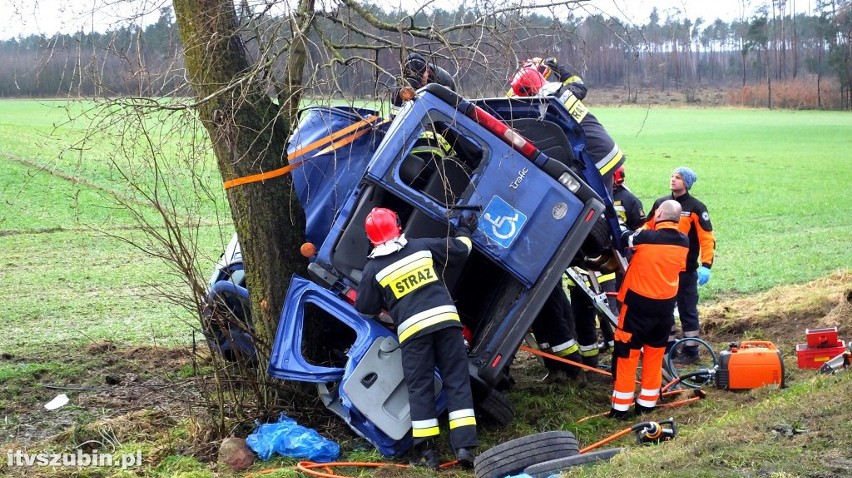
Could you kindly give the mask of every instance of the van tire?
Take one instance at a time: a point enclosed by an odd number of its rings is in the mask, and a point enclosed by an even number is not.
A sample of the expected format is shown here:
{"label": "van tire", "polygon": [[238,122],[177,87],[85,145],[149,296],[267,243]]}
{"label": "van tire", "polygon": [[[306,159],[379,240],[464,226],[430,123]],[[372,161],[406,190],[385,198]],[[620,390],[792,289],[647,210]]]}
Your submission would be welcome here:
{"label": "van tire", "polygon": [[501,427],[508,426],[514,420],[515,412],[512,404],[506,395],[496,389],[492,389],[483,399],[476,404],[476,408],[477,412],[481,413],[488,422],[493,423]]}
{"label": "van tire", "polygon": [[625,449],[623,448],[611,448],[556,459],[529,466],[524,469],[524,473],[526,473],[534,478],[546,478],[554,474],[559,474],[569,468],[608,460]]}
{"label": "van tire", "polygon": [[609,251],[612,247],[612,239],[610,235],[610,229],[607,221],[603,216],[599,216],[589,234],[583,244],[582,249],[585,255],[591,257],[598,256]]}
{"label": "van tire", "polygon": [[579,445],[573,433],[566,431],[550,431],[531,435],[514,439],[491,448],[475,458],[474,469],[476,478],[500,478],[518,473],[530,466],[540,463],[579,454]]}

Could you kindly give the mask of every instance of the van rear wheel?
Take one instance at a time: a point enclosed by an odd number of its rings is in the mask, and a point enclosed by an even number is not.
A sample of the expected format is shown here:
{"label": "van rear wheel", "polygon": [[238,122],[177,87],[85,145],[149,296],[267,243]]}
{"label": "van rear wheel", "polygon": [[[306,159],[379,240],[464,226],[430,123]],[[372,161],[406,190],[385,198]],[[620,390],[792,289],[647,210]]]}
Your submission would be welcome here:
{"label": "van rear wheel", "polygon": [[480,413],[486,420],[499,426],[504,427],[510,424],[514,419],[515,414],[514,409],[510,401],[502,392],[492,389],[486,396],[476,403],[476,411]]}

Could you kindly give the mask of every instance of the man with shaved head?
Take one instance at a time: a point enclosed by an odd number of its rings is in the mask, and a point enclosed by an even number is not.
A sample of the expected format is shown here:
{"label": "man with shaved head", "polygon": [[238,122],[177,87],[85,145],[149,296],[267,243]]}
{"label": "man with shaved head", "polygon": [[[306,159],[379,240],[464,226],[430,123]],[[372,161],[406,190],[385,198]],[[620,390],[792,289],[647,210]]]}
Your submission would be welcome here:
{"label": "man with shaved head", "polygon": [[[660,212],[660,217],[663,222],[668,221],[675,222],[677,223],[679,221],[682,210],[681,205],[677,201],[673,200],[666,200],[659,206]],[[659,225],[660,220],[655,218],[655,223]]]}
{"label": "man with shaved head", "polygon": [[665,200],[657,207],[653,215],[654,229],[624,232],[622,239],[634,253],[617,297],[621,307],[615,338],[613,357],[614,388],[610,416],[614,418],[626,419],[635,396],[635,377],[641,355],[642,363],[641,391],[635,401],[635,411],[638,416],[651,411],[656,407],[662,380],[662,363],[669,332],[674,323],[673,312],[677,297],[680,272],[685,269],[689,243],[687,236],[677,230],[682,210],[681,205],[676,200]]}

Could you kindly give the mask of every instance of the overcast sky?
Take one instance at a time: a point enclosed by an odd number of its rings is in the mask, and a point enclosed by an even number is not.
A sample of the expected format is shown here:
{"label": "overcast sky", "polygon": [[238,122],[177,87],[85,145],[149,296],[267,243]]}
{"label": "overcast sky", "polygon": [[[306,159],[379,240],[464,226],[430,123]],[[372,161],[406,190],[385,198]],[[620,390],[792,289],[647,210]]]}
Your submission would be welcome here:
{"label": "overcast sky", "polygon": [[[156,21],[159,7],[171,6],[171,0],[0,0],[0,10],[4,15],[0,27],[0,39],[6,39],[20,35],[43,34],[50,36],[57,32],[69,33],[81,30],[88,31],[93,29],[101,31],[124,24],[127,18],[135,18],[143,24]],[[591,0],[584,3],[583,10],[590,13],[601,13],[608,16],[620,17],[636,24],[645,24],[653,7],[657,7],[662,18],[677,13],[692,19],[703,17],[707,24],[718,18],[728,21],[740,18],[744,1],[747,5],[744,16],[749,17],[756,7],[766,3],[770,0]],[[400,5],[409,10],[414,6],[426,4],[426,0],[371,0],[378,4],[392,6]],[[788,0],[789,6],[795,5],[797,12],[809,12],[814,0]],[[460,0],[431,0],[428,5],[448,9],[455,9]],[[527,4],[533,3],[546,4],[549,0],[525,0]]]}

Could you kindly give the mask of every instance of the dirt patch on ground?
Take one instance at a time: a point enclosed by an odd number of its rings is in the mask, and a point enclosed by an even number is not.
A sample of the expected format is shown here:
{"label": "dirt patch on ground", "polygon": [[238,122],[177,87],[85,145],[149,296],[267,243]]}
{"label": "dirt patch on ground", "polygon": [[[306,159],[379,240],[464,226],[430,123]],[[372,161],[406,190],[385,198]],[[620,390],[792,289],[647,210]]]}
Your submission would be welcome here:
{"label": "dirt patch on ground", "polygon": [[689,88],[679,89],[673,87],[667,88],[635,87],[631,88],[625,87],[595,87],[591,89],[584,102],[591,106],[622,106],[626,105],[643,106],[678,106],[701,107],[719,107],[728,106],[727,101],[731,89],[719,86],[701,86]]}
{"label": "dirt patch on ground", "polygon": [[188,350],[176,349],[165,349],[157,347],[135,347],[120,352],[122,358],[127,361],[147,370],[178,370],[191,364],[191,354]]}
{"label": "dirt patch on ground", "polygon": [[810,283],[778,287],[765,292],[749,296],[726,298],[701,308],[702,325],[705,336],[717,341],[738,340],[749,338],[772,341],[787,351],[805,340],[805,328],[838,327],[841,336],[848,339],[850,319],[852,319],[852,271],[844,270]]}
{"label": "dirt patch on ground", "polygon": [[[120,350],[111,342],[98,342],[78,351],[65,351],[62,357],[37,356],[29,357],[5,355],[0,359],[22,370],[32,370],[32,373],[22,373],[7,380],[0,394],[0,400],[4,405],[4,419],[0,421],[0,442],[31,443],[62,433],[81,423],[114,420],[140,411],[161,411],[178,416],[186,415],[186,406],[193,394],[189,381],[182,377],[192,362],[189,352],[155,347],[142,347]],[[62,393],[68,397],[69,404],[51,412],[42,406]]]}

